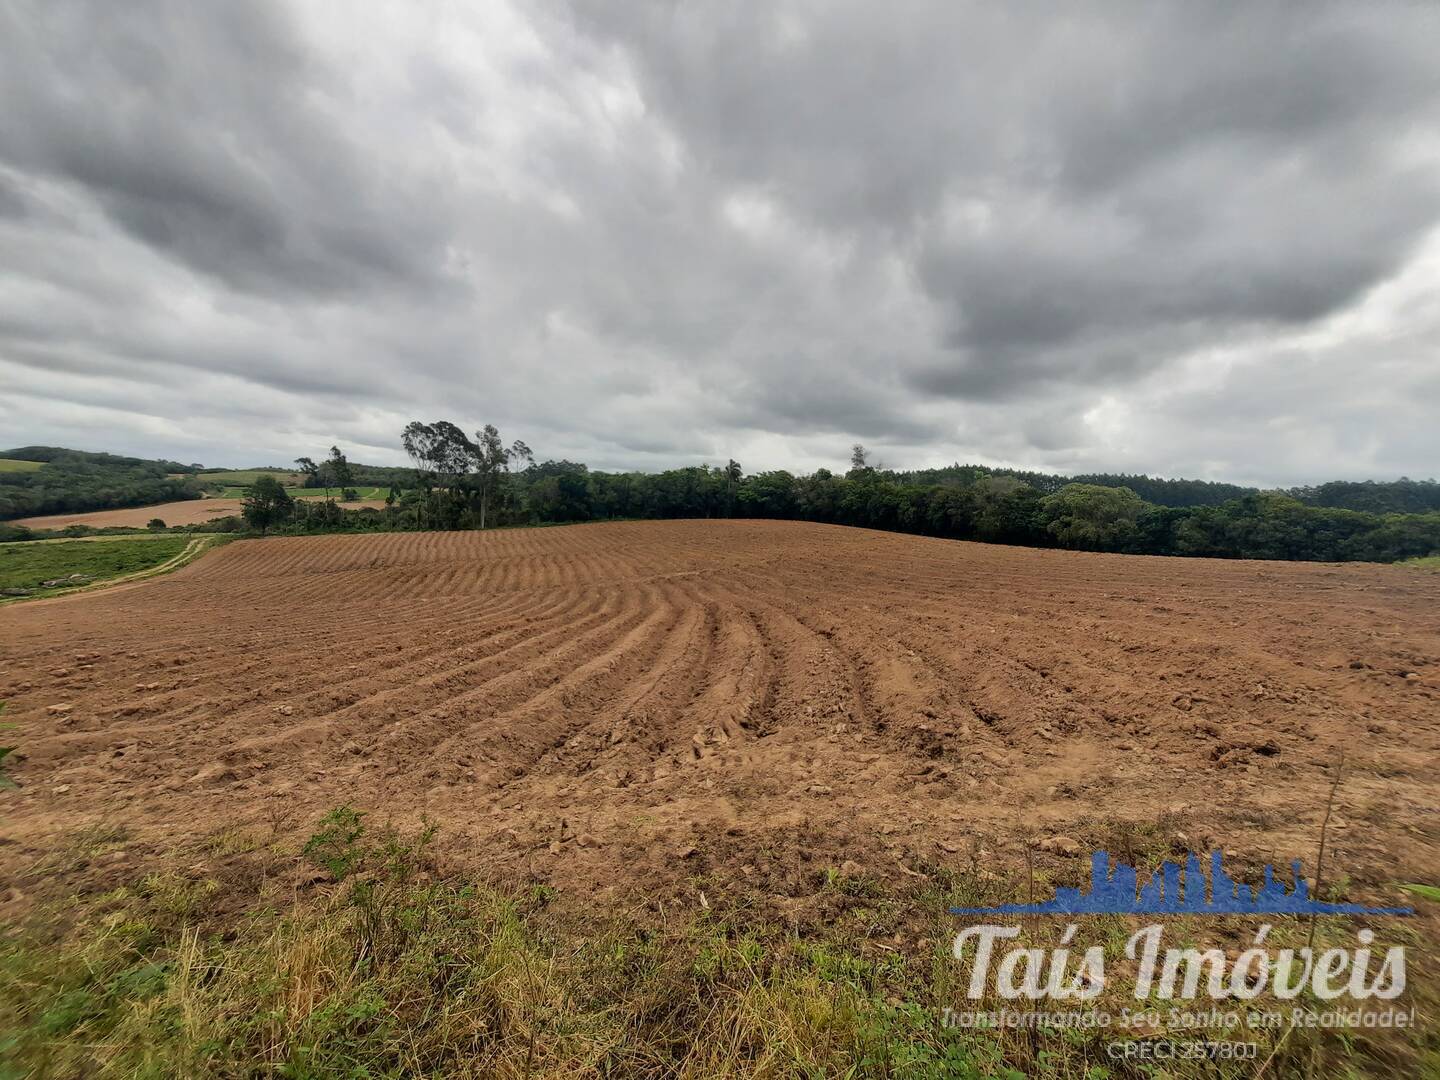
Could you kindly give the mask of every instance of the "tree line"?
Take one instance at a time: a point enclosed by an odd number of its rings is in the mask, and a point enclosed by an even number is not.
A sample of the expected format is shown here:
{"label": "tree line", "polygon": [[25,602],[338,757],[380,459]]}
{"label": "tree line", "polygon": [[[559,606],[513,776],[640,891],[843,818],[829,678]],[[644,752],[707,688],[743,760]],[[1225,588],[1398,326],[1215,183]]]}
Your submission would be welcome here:
{"label": "tree line", "polygon": [[295,531],[471,528],[620,519],[747,517],[804,520],[986,542],[1140,554],[1295,560],[1388,562],[1440,552],[1440,511],[1401,513],[1323,505],[1324,498],[1361,498],[1383,507],[1386,488],[1416,507],[1440,506],[1440,486],[1433,481],[1330,485],[1284,493],[1190,481],[1151,481],[1149,488],[1179,505],[1161,505],[1111,476],[1067,478],[974,466],[899,473],[872,466],[864,446],[854,446],[848,471],[798,474],[779,469],[746,475],[739,462],[684,467],[656,473],[608,473],[569,461],[539,461],[523,441],[506,444],[492,424],[470,434],[449,420],[407,424],[400,441],[415,467],[405,488],[392,488],[386,509],[343,513],[333,503],[290,499],[277,483],[247,504],[246,517],[254,527]]}
{"label": "tree line", "polygon": [[1067,476],[1012,469],[1000,469],[977,465],[956,464],[942,468],[886,473],[898,483],[966,487],[985,477],[1007,477],[1020,480],[1045,495],[1054,494],[1067,485],[1079,483],[1108,487],[1127,487],[1149,503],[1170,507],[1215,506],[1249,495],[1258,493],[1260,489],[1228,483],[1198,480],[1157,478],[1142,474],[1086,474]]}

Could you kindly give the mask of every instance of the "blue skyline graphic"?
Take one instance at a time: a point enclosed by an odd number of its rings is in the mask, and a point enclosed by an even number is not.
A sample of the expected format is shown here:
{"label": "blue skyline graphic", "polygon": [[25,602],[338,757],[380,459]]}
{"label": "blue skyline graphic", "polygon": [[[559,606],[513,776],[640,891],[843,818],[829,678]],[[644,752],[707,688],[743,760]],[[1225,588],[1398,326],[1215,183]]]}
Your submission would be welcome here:
{"label": "blue skyline graphic", "polygon": [[1222,852],[1212,851],[1208,883],[1199,857],[1192,852],[1184,865],[1165,861],[1142,888],[1135,868],[1117,860],[1111,874],[1111,855],[1099,849],[1091,854],[1091,880],[1088,892],[1072,887],[1057,887],[1054,899],[1043,903],[1014,903],[985,908],[950,908],[953,915],[1094,914],[1240,914],[1413,915],[1413,907],[1370,907],[1357,904],[1327,903],[1312,899],[1298,859],[1293,862],[1290,886],[1276,879],[1271,865],[1266,864],[1264,884],[1258,889],[1229,877],[1224,870]]}

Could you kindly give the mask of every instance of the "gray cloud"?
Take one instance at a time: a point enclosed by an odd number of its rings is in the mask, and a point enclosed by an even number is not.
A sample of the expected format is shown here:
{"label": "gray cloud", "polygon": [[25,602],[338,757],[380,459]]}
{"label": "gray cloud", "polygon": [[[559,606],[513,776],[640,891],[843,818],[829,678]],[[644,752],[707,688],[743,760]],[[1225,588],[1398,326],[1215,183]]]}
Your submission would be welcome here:
{"label": "gray cloud", "polygon": [[427,287],[440,277],[436,249],[443,249],[443,224],[422,187],[396,186],[355,131],[335,122],[331,110],[347,104],[339,73],[307,57],[291,18],[273,6],[146,0],[125,7],[104,3],[14,5],[5,10],[0,28],[9,45],[3,80],[6,108],[0,122],[0,137],[13,164],[84,187],[120,230],[231,287],[270,293],[355,291],[363,287]]}
{"label": "gray cloud", "polygon": [[895,467],[975,460],[1074,470],[1117,468],[1273,482],[1433,471],[1440,440],[1412,395],[1434,390],[1440,319],[1427,299],[1440,281],[1434,238],[1440,218],[1440,11],[1418,4],[1069,5],[906,3],[882,11],[873,5],[498,4],[445,12],[282,2],[0,3],[0,421],[9,442],[55,442],[228,463],[286,459],[334,441],[399,461],[396,432],[412,416],[495,422],[548,454],[608,467],[654,467],[736,455],[750,468],[843,466],[850,440],[863,439]]}

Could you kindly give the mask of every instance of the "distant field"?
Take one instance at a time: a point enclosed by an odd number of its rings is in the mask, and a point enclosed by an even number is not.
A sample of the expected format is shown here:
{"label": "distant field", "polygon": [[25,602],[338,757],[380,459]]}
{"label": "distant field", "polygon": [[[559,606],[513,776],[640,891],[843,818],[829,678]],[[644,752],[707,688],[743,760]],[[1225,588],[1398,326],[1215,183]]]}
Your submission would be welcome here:
{"label": "distant field", "polygon": [[297,472],[284,470],[254,469],[250,470],[227,470],[197,474],[196,479],[204,485],[218,484],[228,488],[233,487],[241,488],[253,484],[260,476],[273,476],[286,486],[297,486],[303,482],[303,475]]}
{"label": "distant field", "polygon": [[148,506],[30,517],[14,520],[11,524],[37,529],[61,529],[72,524],[87,525],[95,528],[122,527],[144,528],[150,520],[157,517],[166,522],[167,526],[177,526],[201,524],[222,516],[238,514],[241,508],[238,500],[210,498],[179,501]]}
{"label": "distant field", "polygon": [[4,458],[0,458],[0,472],[30,472],[38,470],[43,466],[43,462]]}
{"label": "distant field", "polygon": [[25,542],[0,545],[0,588],[38,589],[43,581],[79,574],[100,581],[151,568],[179,555],[190,541],[188,537],[177,535],[143,535],[113,539]]}
{"label": "distant field", "polygon": [[[289,488],[289,493],[293,498],[310,499],[324,499],[327,495],[325,488]],[[388,492],[388,488],[375,486],[357,488],[361,500],[383,500]],[[247,489],[246,485],[227,486],[217,493],[217,497],[231,499],[244,499]],[[330,497],[338,499],[340,493],[337,487],[329,490]]]}
{"label": "distant field", "polygon": [[[228,499],[244,499],[247,490],[260,476],[273,476],[288,489],[293,498],[315,499],[328,497],[325,488],[303,488],[304,476],[299,472],[280,470],[252,469],[248,470],[229,470],[200,474],[197,480],[209,488],[213,485],[219,485],[219,489],[213,492],[216,497]],[[356,486],[360,500],[384,500],[389,489],[383,486]],[[338,498],[339,488],[333,487],[329,489],[331,498]]]}
{"label": "distant field", "polygon": [[[151,519],[158,517],[170,527],[204,524],[218,517],[240,514],[242,507],[240,498],[205,498],[140,507],[33,517],[14,520],[10,524],[36,529],[62,529],[70,524],[86,525],[96,528],[119,527],[144,528]],[[354,502],[340,504],[345,510],[384,509],[386,505],[381,500],[367,499]]]}

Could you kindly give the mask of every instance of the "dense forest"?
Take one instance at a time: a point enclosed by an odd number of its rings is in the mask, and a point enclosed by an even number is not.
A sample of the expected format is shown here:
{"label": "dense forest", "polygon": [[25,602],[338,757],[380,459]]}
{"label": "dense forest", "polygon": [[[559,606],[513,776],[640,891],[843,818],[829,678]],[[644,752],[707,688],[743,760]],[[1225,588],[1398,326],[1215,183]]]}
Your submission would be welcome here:
{"label": "dense forest", "polygon": [[[823,468],[805,476],[777,470],[747,475],[736,461],[722,466],[694,466],[657,473],[605,473],[568,461],[536,461],[524,443],[506,444],[489,424],[473,438],[451,422],[408,425],[401,441],[417,466],[404,490],[394,490],[386,510],[343,513],[333,504],[303,505],[273,485],[246,506],[253,525],[293,531],[344,529],[454,529],[615,519],[730,517],[797,519],[989,542],[1148,554],[1321,561],[1392,561],[1440,552],[1440,486],[1433,481],[1326,485],[1286,493],[1204,482],[1113,476],[1066,477],[967,466],[903,473],[872,468],[863,447],[853,448],[849,470],[839,475]],[[1367,510],[1329,504],[1331,500],[1364,501]],[[1423,513],[1390,512],[1395,507],[1422,507]]]}
{"label": "dense forest", "polygon": [[0,471],[0,519],[149,505],[163,502],[200,497],[200,488],[193,478],[198,466],[41,446],[28,446],[0,452],[0,458],[44,463],[32,471]]}
{"label": "dense forest", "polygon": [[1403,478],[1394,482],[1366,482],[1334,481],[1311,488],[1293,489],[1289,494],[1306,503],[1319,506],[1377,513],[1427,513],[1440,511],[1440,485],[1433,480],[1419,481]]}

